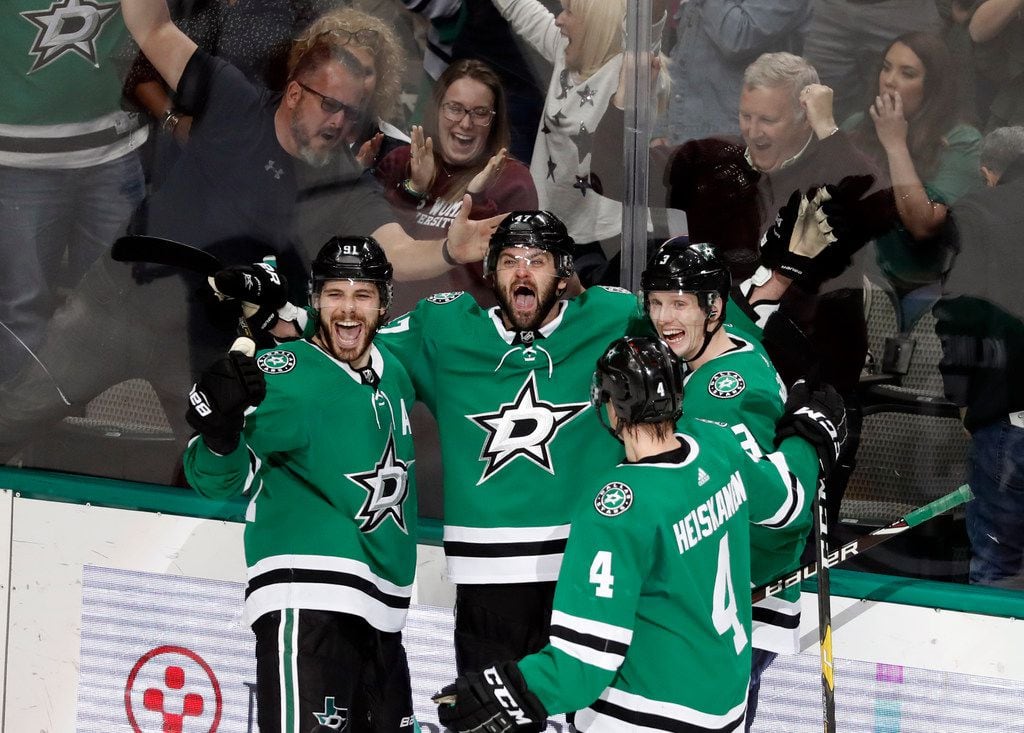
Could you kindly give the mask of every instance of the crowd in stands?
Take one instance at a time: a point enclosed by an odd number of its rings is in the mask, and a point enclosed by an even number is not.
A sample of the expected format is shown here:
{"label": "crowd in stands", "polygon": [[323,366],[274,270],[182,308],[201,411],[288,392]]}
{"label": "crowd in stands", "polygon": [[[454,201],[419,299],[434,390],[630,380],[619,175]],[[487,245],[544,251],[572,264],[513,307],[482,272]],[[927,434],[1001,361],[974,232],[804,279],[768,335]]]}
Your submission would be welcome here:
{"label": "crowd in stands", "polygon": [[[123,379],[145,378],[157,393],[179,453],[189,435],[178,400],[234,327],[232,307],[200,294],[204,273],[179,273],[159,264],[112,265],[110,247],[124,233],[160,236],[205,249],[229,264],[270,258],[291,283],[293,302],[305,302],[309,263],[322,243],[336,234],[375,236],[396,268],[395,316],[433,292],[470,291],[484,307],[495,303],[480,265],[490,233],[508,210],[545,209],[564,221],[576,245],[577,273],[565,291],[571,297],[596,284],[618,285],[621,254],[649,242],[622,242],[623,134],[633,134],[623,115],[635,51],[651,63],[653,128],[649,131],[651,241],[679,235],[714,244],[751,300],[779,307],[788,325],[765,333],[765,346],[787,384],[813,364],[846,398],[853,440],[836,471],[837,498],[855,466],[863,377],[884,355],[872,352],[862,300],[867,279],[894,301],[897,337],[925,318],[935,318],[944,356],[926,368],[942,371],[945,398],[961,409],[973,441],[967,464],[979,500],[967,516],[974,553],[970,576],[975,582],[1019,582],[1024,504],[1024,396],[1009,375],[1024,357],[1018,279],[1024,260],[1019,248],[1024,131],[1024,0],[653,0],[650,48],[638,49],[625,34],[625,0],[170,0],[168,13],[190,45],[168,62],[162,32],[132,42],[134,0],[102,5],[16,0],[4,10],[0,76],[8,103],[0,109],[0,247],[6,274],[0,281],[0,461],[32,467],[60,419],[82,414],[89,401]],[[842,261],[787,272],[762,251],[763,239],[793,196],[829,184],[847,207],[845,234],[858,243]],[[984,548],[995,527],[1015,536],[1016,550]],[[324,52],[344,70],[321,74]],[[985,485],[999,512],[984,504]],[[179,473],[155,480],[181,483]]]}

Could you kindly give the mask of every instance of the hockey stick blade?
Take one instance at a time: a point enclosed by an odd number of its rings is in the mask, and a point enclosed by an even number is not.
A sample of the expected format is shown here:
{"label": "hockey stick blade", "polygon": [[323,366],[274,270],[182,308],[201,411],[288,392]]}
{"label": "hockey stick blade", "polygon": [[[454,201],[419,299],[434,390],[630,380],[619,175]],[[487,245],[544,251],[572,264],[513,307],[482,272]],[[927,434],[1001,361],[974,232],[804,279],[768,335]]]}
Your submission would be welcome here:
{"label": "hockey stick blade", "polygon": [[[910,512],[905,516],[884,527],[878,529],[865,536],[852,541],[829,553],[827,557],[827,565],[831,567],[882,543],[899,534],[934,518],[969,501],[973,496],[968,486],[964,485],[949,494]],[[764,585],[755,588],[752,592],[752,601],[755,603],[767,597],[776,595],[783,590],[815,576],[817,567],[812,563]]]}
{"label": "hockey stick blade", "polygon": [[115,261],[126,262],[139,262],[177,267],[211,276],[223,268],[223,264],[217,257],[205,251],[184,243],[173,240],[147,235],[127,235],[116,239],[111,250],[111,256]]}

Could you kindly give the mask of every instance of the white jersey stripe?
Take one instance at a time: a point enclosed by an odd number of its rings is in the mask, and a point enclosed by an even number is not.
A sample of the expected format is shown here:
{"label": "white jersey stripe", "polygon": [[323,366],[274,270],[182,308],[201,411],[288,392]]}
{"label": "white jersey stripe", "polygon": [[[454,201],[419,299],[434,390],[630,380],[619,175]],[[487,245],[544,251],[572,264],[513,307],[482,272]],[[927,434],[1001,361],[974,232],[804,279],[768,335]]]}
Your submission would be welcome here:
{"label": "white jersey stripe", "polygon": [[787,526],[799,517],[803,507],[806,492],[796,476],[790,471],[785,458],[780,452],[772,452],[765,457],[775,466],[784,484],[789,490],[788,497],[773,516],[756,524],[778,528]]}
{"label": "white jersey stripe", "polygon": [[445,525],[443,532],[443,539],[447,542],[459,542],[483,544],[493,544],[537,542],[560,539],[565,539],[569,536],[570,524],[536,527],[512,527],[482,528]]}
{"label": "white jersey stripe", "polygon": [[627,628],[568,614],[557,610],[552,610],[551,626],[563,626],[578,632],[627,645],[631,643],[633,635],[633,630]]}
{"label": "white jersey stripe", "polygon": [[[632,712],[654,715],[680,722],[713,730],[721,729],[743,716],[746,705],[746,696],[733,708],[721,715],[710,714],[683,705],[650,699],[614,688],[607,688],[598,699],[603,700]],[[623,721],[602,714],[587,707],[587,718],[592,713],[596,722],[597,716],[605,719],[601,727],[577,726],[588,733],[599,731],[623,731]],[[636,727],[635,730],[659,730],[656,728]],[[582,710],[577,716],[577,720],[583,714]]]}
{"label": "white jersey stripe", "polygon": [[451,556],[447,557],[447,570],[450,582],[457,584],[517,583],[557,581],[563,557],[562,553],[514,557],[491,557],[487,558]]}
{"label": "white jersey stripe", "polygon": [[390,607],[354,588],[321,584],[288,583],[266,586],[251,593],[245,602],[245,617],[249,625],[267,612],[291,608],[300,608],[341,612],[358,616],[365,619],[369,624],[383,632],[400,632],[404,626],[408,611],[407,607],[398,608]]}

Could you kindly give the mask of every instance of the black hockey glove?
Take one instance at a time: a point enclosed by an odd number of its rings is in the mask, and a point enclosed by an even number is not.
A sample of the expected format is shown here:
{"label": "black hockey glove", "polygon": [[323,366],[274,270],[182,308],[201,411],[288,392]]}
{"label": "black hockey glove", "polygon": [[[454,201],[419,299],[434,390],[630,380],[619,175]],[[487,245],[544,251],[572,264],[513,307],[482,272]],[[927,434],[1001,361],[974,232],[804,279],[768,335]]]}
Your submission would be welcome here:
{"label": "black hockey glove", "polygon": [[515,662],[504,662],[486,669],[481,673],[472,673],[461,676],[434,695],[432,699],[438,706],[438,717],[441,725],[456,733],[503,733],[516,730],[520,725],[539,724],[547,720],[547,712],[541,702],[527,688],[524,680]]}
{"label": "black hockey glove", "polygon": [[791,388],[785,404],[784,413],[777,422],[775,440],[776,447],[785,439],[794,435],[803,438],[815,448],[822,466],[823,476],[829,475],[845,445],[848,435],[845,406],[840,395],[831,385],[822,384],[812,389],[805,380],[797,380]]}
{"label": "black hockey glove", "polygon": [[237,447],[244,424],[244,412],[250,406],[258,405],[265,398],[266,388],[264,376],[253,358],[238,351],[232,351],[225,357],[218,360],[202,373],[199,380],[190,391],[188,409],[186,415],[187,422],[202,435],[204,441],[211,450],[225,456]]}
{"label": "black hockey glove", "polygon": [[287,280],[271,266],[262,262],[250,265],[239,265],[231,266],[219,271],[213,276],[211,285],[219,296],[239,300],[245,317],[254,332],[262,332],[271,329],[278,319],[277,311],[287,303]]}
{"label": "black hockey glove", "polygon": [[862,207],[857,204],[875,181],[872,175],[845,176],[837,185],[828,185],[818,191],[815,197],[819,204],[813,212],[819,226],[830,244],[814,259],[813,281],[808,284],[815,288],[826,280],[836,277],[851,265],[852,257],[870,238],[859,213]]}
{"label": "black hockey glove", "polygon": [[795,281],[801,281],[810,273],[815,249],[819,251],[826,243],[823,236],[817,237],[812,241],[804,241],[813,233],[808,226],[808,210],[810,203],[802,191],[796,190],[791,195],[787,203],[779,210],[773,223],[765,233],[760,244],[761,264]]}

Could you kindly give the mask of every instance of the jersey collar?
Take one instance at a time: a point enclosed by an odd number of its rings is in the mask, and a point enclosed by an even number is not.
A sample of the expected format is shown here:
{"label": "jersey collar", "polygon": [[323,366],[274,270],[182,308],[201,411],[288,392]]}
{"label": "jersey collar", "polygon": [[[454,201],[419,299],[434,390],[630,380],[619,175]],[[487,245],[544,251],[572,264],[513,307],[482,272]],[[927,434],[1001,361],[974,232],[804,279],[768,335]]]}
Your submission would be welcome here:
{"label": "jersey collar", "polygon": [[314,350],[323,355],[337,366],[358,384],[369,384],[371,383],[362,376],[361,372],[368,368],[371,369],[376,376],[377,382],[383,378],[384,362],[382,354],[372,342],[369,348],[370,360],[367,366],[360,370],[353,369],[348,363],[339,360],[311,342],[306,341]]}
{"label": "jersey collar", "polygon": [[[524,343],[523,339],[519,338],[522,332],[518,330],[510,330],[506,328],[502,319],[499,306],[492,306],[487,312],[495,327],[500,338],[510,345]],[[558,312],[552,320],[538,330],[539,335],[545,338],[550,336],[562,321],[566,310],[567,301],[561,300],[556,305]]]}

